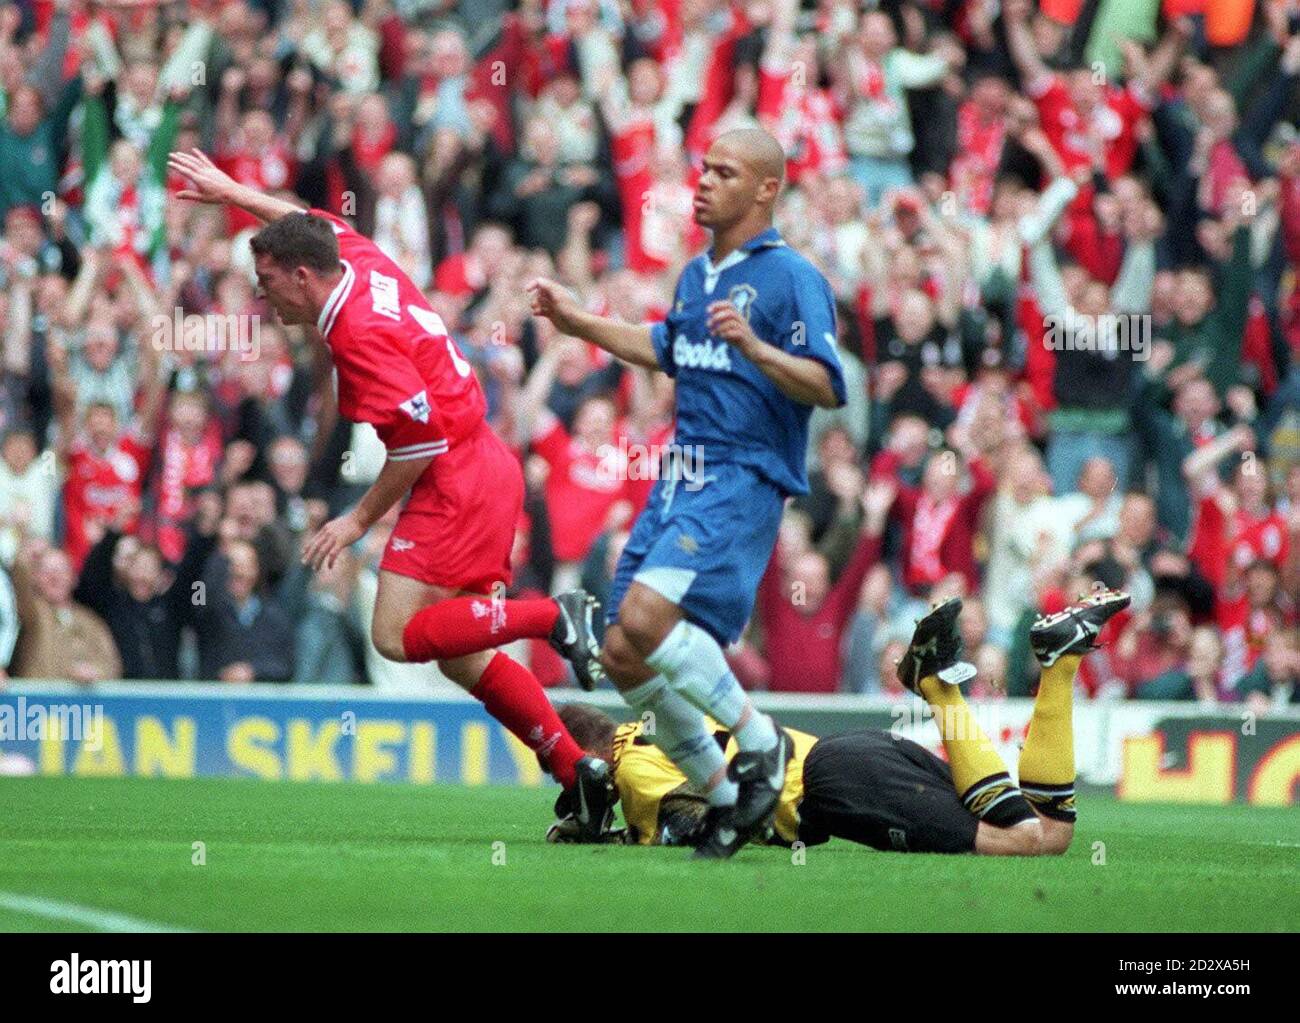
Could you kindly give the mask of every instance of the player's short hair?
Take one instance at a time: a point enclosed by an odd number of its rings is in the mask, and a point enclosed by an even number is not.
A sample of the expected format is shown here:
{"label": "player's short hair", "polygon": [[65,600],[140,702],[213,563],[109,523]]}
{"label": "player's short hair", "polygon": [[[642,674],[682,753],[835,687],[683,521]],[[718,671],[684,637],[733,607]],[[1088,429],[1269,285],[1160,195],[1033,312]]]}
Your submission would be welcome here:
{"label": "player's short hair", "polygon": [[583,703],[569,703],[559,707],[557,713],[563,723],[580,747],[587,752],[599,752],[605,749],[612,743],[617,727],[615,721],[597,707]]}
{"label": "player's short hair", "polygon": [[250,248],[255,256],[266,255],[282,267],[289,269],[302,266],[320,273],[329,273],[338,268],[340,262],[338,242],[332,224],[326,219],[307,213],[292,213],[284,216],[268,224],[250,239]]}

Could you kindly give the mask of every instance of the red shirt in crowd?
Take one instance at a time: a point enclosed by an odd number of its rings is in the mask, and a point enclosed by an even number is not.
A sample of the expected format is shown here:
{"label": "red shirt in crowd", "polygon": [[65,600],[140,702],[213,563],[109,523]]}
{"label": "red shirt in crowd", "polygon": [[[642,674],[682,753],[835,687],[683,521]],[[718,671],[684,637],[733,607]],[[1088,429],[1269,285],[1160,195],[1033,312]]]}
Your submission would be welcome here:
{"label": "red shirt in crowd", "polygon": [[[108,451],[99,455],[83,441],[75,442],[68,454],[68,473],[63,492],[66,532],[64,548],[78,572],[92,544],[87,532],[90,523],[112,524],[126,509],[139,502],[150,459],[150,445],[133,430],[123,433]],[[125,531],[134,531],[137,519],[133,516]]]}
{"label": "red shirt in crowd", "polygon": [[1239,679],[1253,668],[1263,650],[1267,637],[1285,624],[1279,609],[1252,607],[1245,591],[1237,595],[1216,600],[1215,623],[1223,642],[1224,653],[1220,671],[1220,683],[1225,690],[1233,690]]}
{"label": "red shirt in crowd", "polygon": [[769,687],[772,691],[825,693],[838,691],[842,665],[842,640],[844,631],[857,605],[859,594],[868,571],[879,559],[881,544],[880,537],[864,533],[850,560],[828,592],[820,607],[809,614],[797,606],[786,591],[781,571],[774,555],[760,584],[758,595],[758,607],[763,629],[766,658],[771,670]]}
{"label": "red shirt in crowd", "polygon": [[1267,515],[1256,516],[1245,510],[1237,510],[1228,518],[1212,493],[1198,501],[1196,520],[1188,550],[1189,556],[1200,572],[1219,592],[1228,581],[1228,566],[1230,562],[1239,572],[1257,560],[1267,560],[1281,568],[1286,561],[1289,551],[1289,536],[1285,518],[1271,509]]}
{"label": "red shirt in crowd", "polygon": [[949,167],[950,183],[961,205],[975,214],[986,215],[990,210],[996,173],[1000,164],[1006,131],[1004,118],[982,119],[979,104],[968,100],[959,107],[957,117],[957,150]]}
{"label": "red shirt in crowd", "polygon": [[1138,148],[1137,125],[1152,107],[1132,89],[1113,86],[1102,87],[1103,101],[1096,106],[1089,117],[1091,133],[1083,115],[1073,104],[1066,86],[1060,77],[1052,76],[1039,86],[1035,98],[1043,131],[1058,153],[1068,170],[1092,165],[1092,148],[1095,142],[1100,144],[1104,168],[1108,178],[1113,179],[1129,172]]}
{"label": "red shirt in crowd", "polygon": [[760,69],[757,108],[758,119],[778,139],[787,155],[787,176],[792,183],[798,183],[805,174],[835,175],[848,164],[840,126],[841,112],[828,90],[809,87],[796,78],[790,65],[781,68],[765,66]]}
{"label": "red shirt in crowd", "polygon": [[167,559],[178,563],[185,552],[185,525],[193,511],[192,491],[213,483],[223,452],[220,430],[216,423],[211,423],[203,436],[194,444],[187,444],[177,429],[169,428],[163,434],[159,448],[160,460],[156,483],[157,545]]}
{"label": "red shirt in crowd", "polygon": [[556,559],[563,562],[581,561],[585,557],[604,528],[612,507],[620,500],[632,501],[634,496],[628,486],[628,460],[623,449],[617,443],[596,452],[572,437],[558,419],[554,420],[532,444],[533,450],[548,462],[550,469],[545,486],[545,496],[550,522],[552,546]]}
{"label": "red shirt in crowd", "polygon": [[[217,165],[237,182],[251,187],[261,192],[276,191],[292,188],[296,172],[296,166],[289,145],[279,138],[259,154],[247,149],[230,149],[218,154]],[[232,236],[245,229],[260,227],[260,219],[234,205],[229,203],[226,207],[228,233]]]}
{"label": "red shirt in crowd", "polygon": [[973,459],[969,465],[973,486],[965,493],[956,493],[938,501],[921,488],[905,485],[898,478],[899,459],[896,453],[886,450],[878,454],[872,465],[871,477],[892,479],[899,483],[898,495],[891,513],[903,527],[903,566],[904,582],[913,593],[920,593],[955,571],[963,576],[969,589],[974,590],[978,586],[977,568],[973,546],[980,510],[997,487],[997,480],[980,459]]}

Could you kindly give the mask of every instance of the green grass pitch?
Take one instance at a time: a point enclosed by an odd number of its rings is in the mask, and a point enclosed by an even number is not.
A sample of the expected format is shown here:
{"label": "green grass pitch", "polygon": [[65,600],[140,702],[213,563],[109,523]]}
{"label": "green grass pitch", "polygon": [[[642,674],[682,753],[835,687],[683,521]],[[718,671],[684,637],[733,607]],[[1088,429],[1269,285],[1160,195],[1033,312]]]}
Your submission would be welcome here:
{"label": "green grass pitch", "polygon": [[[686,850],[545,845],[553,792],[511,787],[285,784],[219,779],[188,780],[25,778],[0,781],[0,903],[26,897],[192,930],[1190,930],[1294,930],[1300,920],[1300,888],[1295,883],[1300,844],[1300,813],[1290,808],[1142,806],[1084,797],[1075,844],[1065,857],[1027,860],[880,853],[839,841],[809,849],[801,866],[786,849],[750,847],[729,863],[692,863]],[[0,931],[87,929],[87,923],[0,907]],[[202,842],[206,865],[194,865],[196,842]]]}

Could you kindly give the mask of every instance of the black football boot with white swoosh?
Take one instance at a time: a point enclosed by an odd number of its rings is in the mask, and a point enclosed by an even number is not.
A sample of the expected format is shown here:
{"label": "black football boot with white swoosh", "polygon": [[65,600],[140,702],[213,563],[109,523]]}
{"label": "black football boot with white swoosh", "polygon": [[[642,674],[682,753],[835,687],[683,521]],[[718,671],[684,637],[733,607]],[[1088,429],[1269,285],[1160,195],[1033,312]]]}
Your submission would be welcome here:
{"label": "black football boot with white swoosh", "polygon": [[558,821],[567,824],[572,835],[568,840],[579,843],[596,843],[605,841],[604,835],[611,830],[617,796],[610,767],[605,760],[592,756],[585,756],[575,764],[576,780],[571,787],[562,791],[555,805],[555,811]]}
{"label": "black football boot with white swoosh", "polygon": [[1055,614],[1038,618],[1031,628],[1029,638],[1035,656],[1043,667],[1051,667],[1063,656],[1070,654],[1082,655],[1097,648],[1096,640],[1103,627],[1113,616],[1129,606],[1130,596],[1125,592],[1102,589]]}
{"label": "black football boot with white swoosh", "polygon": [[964,646],[958,623],[963,604],[960,596],[936,604],[917,622],[909,647],[895,667],[898,680],[910,691],[921,696],[920,683],[924,678],[932,676],[949,685],[960,685],[974,677],[976,670],[973,665],[961,659]]}
{"label": "black football boot with white swoosh", "polygon": [[549,638],[550,645],[573,666],[576,678],[582,689],[590,692],[606,676],[599,660],[599,645],[597,641],[594,621],[599,609],[599,602],[584,590],[577,589],[560,594],[553,598],[558,606],[559,614]]}
{"label": "black football boot with white swoosh", "polygon": [[777,725],[777,743],[769,750],[760,752],[742,751],[737,753],[728,766],[728,777],[737,784],[739,790],[734,818],[736,826],[748,840],[765,841],[771,836],[774,816],[785,781],[786,769],[793,752],[793,745],[787,733]]}

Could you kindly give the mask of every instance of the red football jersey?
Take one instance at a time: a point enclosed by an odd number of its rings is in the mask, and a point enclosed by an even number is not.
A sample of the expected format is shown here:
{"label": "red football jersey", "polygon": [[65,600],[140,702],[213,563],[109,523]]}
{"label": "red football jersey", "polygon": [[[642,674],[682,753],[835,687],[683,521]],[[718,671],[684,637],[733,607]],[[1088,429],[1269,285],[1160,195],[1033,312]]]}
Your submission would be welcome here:
{"label": "red football jersey", "polygon": [[373,242],[351,229],[343,220],[325,211],[310,211],[334,224],[345,274],[321,311],[318,327],[330,347],[337,371],[339,410],[348,419],[373,425],[393,460],[412,460],[442,453],[471,435],[485,420],[486,399],[475,374],[418,287]]}
{"label": "red football jersey", "polygon": [[552,534],[552,545],[555,556],[561,561],[579,561],[585,557],[604,528],[612,507],[619,500],[632,500],[634,496],[628,485],[628,464],[627,448],[613,443],[603,450],[591,451],[572,437],[558,419],[554,419],[552,425],[533,440],[533,450],[547,461],[551,470],[545,483],[545,493]]}
{"label": "red football jersey", "polygon": [[[150,459],[150,449],[134,431],[126,431],[104,455],[99,455],[82,441],[75,442],[67,456],[67,476],[63,496],[66,523],[64,548],[78,571],[91,546],[86,530],[91,522],[111,523],[131,502],[139,500]],[[128,526],[128,531],[134,529],[134,519]]]}
{"label": "red football jersey", "polygon": [[1132,88],[1105,87],[1103,100],[1092,112],[1090,126],[1075,107],[1064,83],[1058,76],[1030,86],[1039,90],[1033,97],[1037,105],[1042,129],[1069,170],[1091,164],[1091,146],[1099,143],[1107,177],[1112,179],[1124,175],[1130,169],[1138,148],[1136,128],[1138,123],[1151,109],[1151,103]]}

